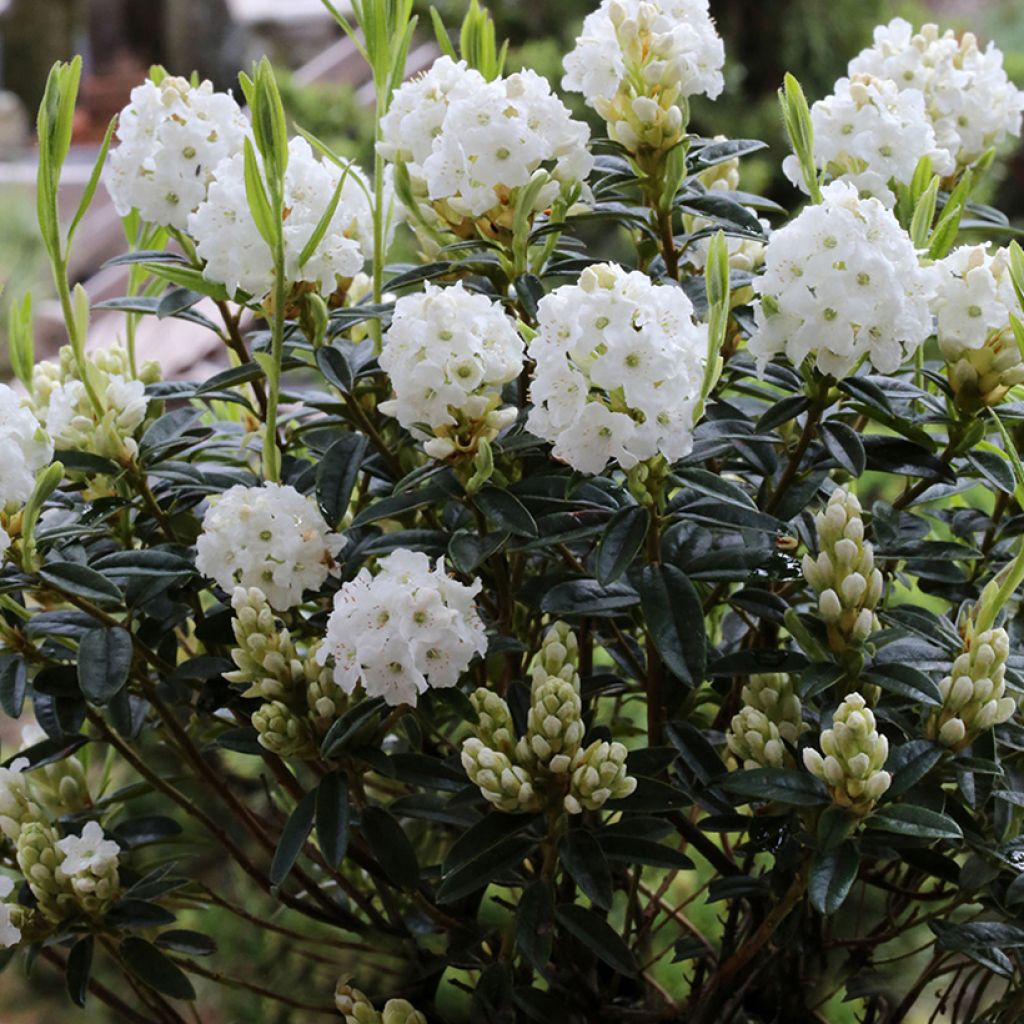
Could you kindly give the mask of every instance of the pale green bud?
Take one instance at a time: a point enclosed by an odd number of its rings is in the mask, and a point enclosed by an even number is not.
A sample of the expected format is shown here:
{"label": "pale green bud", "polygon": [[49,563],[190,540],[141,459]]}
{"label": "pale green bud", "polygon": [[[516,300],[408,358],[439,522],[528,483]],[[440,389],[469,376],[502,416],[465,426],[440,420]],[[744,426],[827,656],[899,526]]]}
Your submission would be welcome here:
{"label": "pale green bud", "polygon": [[307,757],[316,755],[317,745],[313,737],[310,722],[296,714],[283,703],[279,701],[271,701],[263,704],[251,717],[252,724],[258,734],[258,742],[265,748],[273,753],[283,757]]}
{"label": "pale green bud", "polygon": [[564,799],[565,810],[572,814],[578,814],[585,810],[597,810],[609,799],[623,799],[636,789],[637,781],[626,773],[627,750],[621,743],[598,740],[577,753],[573,761],[569,792]]}
{"label": "pale green bud", "polygon": [[363,993],[347,984],[339,981],[335,991],[335,1005],[337,1009],[345,1018],[347,1024],[383,1024],[381,1015],[374,1010],[373,1005]]}
{"label": "pale green bud", "polygon": [[1005,673],[1010,644],[1008,635],[1003,628],[990,629],[977,634],[968,626],[964,640],[964,651],[954,660],[950,673],[938,684],[943,706],[932,713],[928,723],[928,736],[954,750],[960,750],[972,743],[981,733],[1010,719],[1016,711],[1016,699],[1005,695]]}
{"label": "pale green bud", "polygon": [[883,596],[884,582],[881,571],[874,566],[873,546],[865,540],[861,506],[855,495],[839,487],[831,496],[825,508],[815,518],[819,550],[817,556],[804,555],[802,564],[804,577],[818,595],[819,614],[828,627],[829,648],[837,652],[867,639],[877,627],[874,611]]}
{"label": "pale green bud", "polygon": [[888,756],[888,739],[877,731],[874,715],[861,694],[855,692],[848,695],[835,713],[832,728],[824,730],[820,737],[820,751],[808,747],[802,752],[806,769],[826,783],[836,804],[862,816],[868,814],[891,783],[891,775],[883,769]]}
{"label": "pale green bud", "polygon": [[51,826],[40,821],[28,821],[23,824],[17,839],[16,850],[17,863],[38,905],[39,912],[50,921],[58,922],[71,915],[76,910],[76,902],[69,880],[60,875],[58,869],[63,857],[56,845],[58,838],[56,831]]}
{"label": "pale green bud", "polygon": [[976,413],[985,408],[997,405],[1004,400],[1011,388],[1024,382],[1024,361],[1012,329],[1009,325],[1001,330],[992,332],[981,348],[970,348],[940,337],[940,348],[947,364],[947,375],[958,407],[969,413]]}
{"label": "pale green bud", "polygon": [[382,1015],[382,1024],[426,1024],[426,1017],[414,1008],[409,1002],[403,999],[391,999],[386,1003]]}
{"label": "pale green bud", "polygon": [[461,758],[463,767],[468,777],[480,790],[485,799],[500,810],[508,812],[532,812],[540,809],[540,801],[533,788],[531,777],[525,769],[513,763],[508,756],[485,746],[479,739],[472,737],[463,742]]}
{"label": "pale green bud", "polygon": [[513,755],[516,743],[515,729],[511,713],[505,700],[492,691],[479,687],[471,696],[471,701],[478,716],[477,735],[484,745],[500,752],[509,757]]}

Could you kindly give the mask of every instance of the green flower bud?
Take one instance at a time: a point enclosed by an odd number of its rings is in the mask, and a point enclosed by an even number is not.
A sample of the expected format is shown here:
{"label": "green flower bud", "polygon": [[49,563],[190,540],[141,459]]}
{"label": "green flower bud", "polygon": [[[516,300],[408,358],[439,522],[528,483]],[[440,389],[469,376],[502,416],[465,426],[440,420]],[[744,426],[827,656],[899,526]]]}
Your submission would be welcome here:
{"label": "green flower bud", "polygon": [[403,999],[391,999],[386,1003],[382,1015],[382,1024],[426,1024],[426,1017],[418,1011],[407,1001]]}
{"label": "green flower bud", "polygon": [[516,733],[510,710],[504,699],[492,691],[479,687],[471,696],[471,701],[477,713],[479,721],[476,730],[478,737],[485,746],[512,757],[516,746]]}
{"label": "green flower bud", "polygon": [[750,706],[744,706],[732,719],[726,735],[727,747],[739,766],[746,769],[765,767],[782,767],[790,760],[776,724],[770,721],[762,711]]}
{"label": "green flower bud", "polygon": [[578,814],[585,810],[597,810],[609,799],[621,799],[629,795],[636,789],[637,780],[626,773],[627,749],[621,743],[598,740],[576,753],[571,768],[570,790],[564,799],[564,809],[571,814]]}
{"label": "green flower bud", "polygon": [[57,870],[64,858],[57,846],[58,839],[56,831],[51,826],[40,821],[27,821],[22,826],[16,842],[16,857],[18,865],[37,903],[39,912],[48,920],[55,923],[63,920],[76,910],[76,902],[69,881]]}
{"label": "green flower bud", "polygon": [[316,757],[318,746],[315,741],[310,723],[303,717],[297,715],[286,705],[279,701],[272,701],[263,704],[252,716],[251,721],[258,734],[258,743],[273,753],[283,757]]}
{"label": "green flower bud", "polygon": [[867,639],[877,626],[874,611],[882,597],[884,581],[880,570],[875,568],[872,544],[865,540],[861,506],[855,495],[839,488],[831,496],[825,509],[815,516],[819,551],[817,556],[805,555],[803,561],[803,573],[806,580],[817,593],[819,614],[827,626],[829,645],[832,650],[840,652]]}
{"label": "green flower bud", "polygon": [[339,981],[335,991],[335,1005],[338,1010],[345,1018],[347,1024],[382,1024],[382,1017],[373,1007],[371,1003],[363,993],[347,984]]}
{"label": "green flower bud", "polygon": [[943,706],[932,713],[928,723],[928,736],[953,750],[960,750],[969,745],[983,732],[1011,718],[1016,710],[1016,699],[1005,695],[1005,672],[1009,649],[1009,637],[1003,628],[995,628],[976,633],[969,627],[964,638],[964,650],[954,661],[950,673],[938,684]]}
{"label": "green flower bud", "polygon": [[294,696],[297,689],[306,684],[306,668],[296,651],[288,630],[280,624],[261,589],[236,587],[232,595],[232,606],[235,612],[232,627],[238,646],[232,650],[232,658],[238,670],[225,674],[225,678],[232,682],[249,684],[242,696],[282,701]]}
{"label": "green flower bud", "polygon": [[848,695],[835,713],[832,728],[822,731],[820,739],[821,752],[809,747],[803,751],[804,766],[827,785],[836,804],[862,816],[867,815],[891,784],[891,775],[882,769],[888,756],[888,739],[877,731],[874,715],[861,694],[855,692]]}
{"label": "green flower bud", "polygon": [[540,801],[534,790],[530,774],[522,767],[513,763],[507,755],[486,746],[476,737],[464,740],[461,757],[463,767],[471,781],[479,788],[484,798],[500,810],[507,812],[533,812],[541,809]]}
{"label": "green flower bud", "polygon": [[17,758],[9,768],[0,767],[0,829],[6,837],[16,842],[23,826],[32,821],[43,821],[46,816],[34,798],[27,774],[28,762],[27,758]]}

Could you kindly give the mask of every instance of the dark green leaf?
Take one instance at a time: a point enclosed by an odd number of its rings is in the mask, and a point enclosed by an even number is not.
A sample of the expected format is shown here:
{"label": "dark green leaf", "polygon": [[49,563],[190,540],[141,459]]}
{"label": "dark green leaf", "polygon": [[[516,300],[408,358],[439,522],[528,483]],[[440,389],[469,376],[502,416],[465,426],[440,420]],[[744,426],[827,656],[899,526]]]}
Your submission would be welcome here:
{"label": "dark green leaf", "polygon": [[311,791],[303,796],[290,815],[280,837],[272,862],[269,874],[271,885],[279,886],[288,876],[302,850],[312,828],[315,810],[316,791]]}
{"label": "dark green leaf", "polygon": [[486,486],[475,496],[475,501],[485,516],[501,530],[505,530],[518,536],[536,537],[538,533],[537,525],[533,517],[519,499],[507,491],[491,486]]}
{"label": "dark green leaf", "polygon": [[419,884],[419,866],[415,850],[402,827],[390,813],[381,807],[369,806],[362,811],[360,827],[370,849],[390,880],[400,888],[411,891]]}
{"label": "dark green leaf", "polygon": [[332,724],[321,744],[321,754],[326,758],[334,757],[343,751],[379,714],[384,706],[383,698],[365,698],[352,706]]}
{"label": "dark green leaf", "polygon": [[80,1008],[85,1008],[94,950],[94,938],[91,934],[75,942],[68,954],[66,968],[66,981],[68,994],[72,1002]]}
{"label": "dark green leaf", "polygon": [[326,521],[332,529],[337,529],[348,508],[351,495],[357,479],[367,444],[366,436],[359,434],[344,434],[331,445],[323,456],[317,469],[316,492],[318,503]]}
{"label": "dark green leaf", "polygon": [[632,977],[637,974],[637,964],[631,951],[619,935],[604,918],[594,911],[576,904],[559,904],[555,910],[556,919],[561,926],[605,963],[621,974]]}
{"label": "dark green leaf", "polygon": [[919,806],[904,804],[886,805],[876,810],[866,822],[870,827],[909,836],[933,839],[963,839],[963,833],[958,824],[947,815]]}
{"label": "dark green leaf", "polygon": [[577,827],[566,834],[559,846],[559,856],[566,869],[582,891],[594,904],[605,910],[610,910],[613,896],[611,872],[601,846],[591,833]]}
{"label": "dark green leaf", "polygon": [[828,796],[822,783],[809,773],[786,768],[761,768],[731,773],[719,783],[727,791],[737,796],[759,801],[776,801],[796,806],[815,806],[828,801]]}
{"label": "dark green leaf", "polygon": [[24,660],[19,655],[0,655],[0,707],[7,716],[14,719],[19,718],[22,712],[27,688],[27,672]]}
{"label": "dark green leaf", "polygon": [[353,372],[346,356],[339,348],[332,346],[320,347],[316,354],[317,365],[327,380],[344,394],[350,393],[354,382]]}
{"label": "dark green leaf", "polygon": [[937,686],[927,675],[910,665],[894,662],[874,663],[869,670],[861,677],[879,686],[884,690],[918,703],[934,706],[941,706],[942,698]]}
{"label": "dark green leaf", "polygon": [[817,844],[819,853],[823,853],[833,851],[848,838],[860,823],[860,819],[844,808],[834,805],[825,809],[819,817],[817,829]]}
{"label": "dark green leaf", "polygon": [[149,987],[162,994],[176,999],[187,1000],[195,1000],[195,991],[190,981],[183,971],[150,942],[134,936],[130,936],[122,941],[119,948],[120,958],[135,977]]}
{"label": "dark green leaf", "polygon": [[690,689],[698,685],[703,681],[706,664],[706,643],[702,605],[694,586],[683,572],[674,566],[662,564],[645,566],[640,575],[639,591],[646,627],[660,656],[672,673]]}
{"label": "dark green leaf", "polygon": [[507,814],[492,810],[461,835],[452,846],[444,860],[443,867],[443,875],[449,875],[471,861],[483,852],[526,829],[537,820],[535,816],[526,814]]}
{"label": "dark green leaf", "polygon": [[601,617],[617,615],[640,602],[639,596],[633,588],[623,582],[603,586],[593,579],[575,579],[557,584],[546,593],[541,602],[541,610],[556,615]]}
{"label": "dark green leaf", "polygon": [[866,464],[865,450],[859,435],[853,428],[839,420],[828,420],[821,425],[822,439],[826,448],[839,465],[854,477],[858,477],[863,474]]}
{"label": "dark green leaf", "polygon": [[90,630],[83,635],[80,642],[77,663],[78,679],[82,694],[91,702],[102,705],[111,700],[128,683],[133,657],[132,637],[126,630],[119,627],[106,627]]}
{"label": "dark green leaf", "polygon": [[516,945],[530,965],[539,972],[544,972],[550,960],[553,946],[554,918],[554,892],[551,883],[543,880],[537,880],[524,889],[519,901],[516,919]]}
{"label": "dark green leaf", "polygon": [[650,518],[648,510],[642,506],[625,506],[614,514],[602,535],[597,548],[595,563],[595,574],[599,583],[605,587],[617,580],[629,567],[643,547],[647,534]]}
{"label": "dark green leaf", "polygon": [[163,932],[154,940],[156,946],[187,956],[209,956],[217,951],[217,944],[214,939],[204,934],[189,930],[176,929]]}
{"label": "dark green leaf", "polygon": [[506,871],[519,865],[536,846],[536,840],[526,837],[512,835],[486,848],[464,863],[450,874],[446,874],[437,892],[437,899],[441,902],[451,902],[484,888]]}
{"label": "dark green leaf", "polygon": [[350,812],[347,780],[342,772],[334,772],[322,779],[317,789],[316,804],[316,831],[319,844],[327,863],[333,868],[338,868],[346,855],[349,837]]}
{"label": "dark green leaf", "polygon": [[48,563],[39,570],[38,576],[47,584],[65,593],[70,594],[101,606],[120,606],[123,602],[123,595],[117,586],[98,572],[86,566],[70,562]]}
{"label": "dark green leaf", "polygon": [[595,836],[607,860],[675,870],[692,870],[695,866],[693,861],[683,852],[663,843],[647,837],[615,834],[600,832]]}
{"label": "dark green leaf", "polygon": [[916,785],[943,757],[944,749],[929,740],[921,739],[908,742],[892,750],[885,766],[892,776],[890,787],[885,795],[888,800],[900,795]]}
{"label": "dark green leaf", "polygon": [[859,865],[859,856],[853,843],[847,840],[834,850],[816,854],[812,864],[808,887],[811,904],[819,913],[830,915],[834,913],[842,906],[857,876]]}

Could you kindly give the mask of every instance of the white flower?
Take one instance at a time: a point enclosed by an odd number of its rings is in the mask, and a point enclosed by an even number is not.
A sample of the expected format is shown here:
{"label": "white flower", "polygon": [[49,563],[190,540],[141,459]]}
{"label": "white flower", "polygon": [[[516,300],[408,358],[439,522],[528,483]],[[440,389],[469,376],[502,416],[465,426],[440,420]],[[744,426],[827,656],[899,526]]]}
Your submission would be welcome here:
{"label": "white flower", "polygon": [[0,948],[7,948],[17,945],[21,939],[21,931],[11,922],[11,908],[9,904],[3,901],[13,893],[14,883],[12,879],[5,875],[0,875]]}
{"label": "white flower", "polygon": [[501,386],[519,376],[523,365],[523,342],[512,322],[487,296],[468,292],[461,282],[444,289],[428,283],[424,292],[407,295],[397,301],[391,325],[386,334],[379,365],[390,375],[396,398],[380,404],[381,411],[394,416],[421,441],[431,437],[420,424],[438,433],[494,414],[501,401]]}
{"label": "white flower", "polygon": [[429,200],[445,204],[455,217],[477,217],[515,205],[509,193],[528,184],[539,170],[549,175],[532,204],[533,213],[547,208],[564,186],[586,179],[593,164],[587,145],[590,131],[584,123],[574,120],[544,78],[529,70],[489,82],[462,63],[441,56],[427,73],[404,84],[395,92],[390,109],[382,120],[379,150],[386,159],[405,162],[414,188]]}
{"label": "white flower", "polygon": [[167,77],[158,85],[149,80],[132,90],[130,102],[120,113],[117,131],[118,145],[112,149],[104,180],[118,214],[125,217],[134,207],[145,221],[184,230],[190,213],[205,199],[214,168],[222,160],[240,152],[249,126],[234,99],[225,92],[214,92],[210,81],[194,88],[183,78]]}
{"label": "white flower", "polygon": [[31,410],[24,405],[18,395],[8,385],[0,384],[0,512],[8,505],[21,506],[31,497],[37,475],[52,459],[53,445],[44,433],[40,423]]}
{"label": "white flower", "polygon": [[360,684],[369,697],[383,697],[389,705],[414,704],[428,688],[454,687],[474,656],[487,651],[485,629],[473,601],[483,584],[477,579],[468,587],[446,575],[442,558],[432,567],[426,554],[400,549],[379,560],[379,571],[374,577],[366,568],[338,591],[317,660],[323,665],[331,655],[335,682],[348,694]]}
{"label": "white flower", "polygon": [[[861,193],[873,195],[890,207],[895,204],[895,197],[888,187],[890,182],[909,184],[921,157],[931,158],[933,171],[943,176],[955,171],[955,162],[948,151],[937,147],[934,130],[926,115],[924,95],[916,90],[901,90],[891,80],[860,74],[836,81],[834,94],[813,104],[811,114],[814,137],[814,156],[817,166],[834,179],[842,178],[856,184]],[[793,183],[806,191],[797,156],[790,156],[784,162],[783,169]]]}
{"label": "white flower", "polygon": [[235,486],[211,500],[197,544],[197,569],[230,593],[237,586],[260,588],[275,609],[286,610],[301,602],[304,590],[320,588],[334,568],[333,558],[345,543],[343,536],[330,532],[314,500],[301,494],[289,485],[267,483],[256,487]]}
{"label": "white flower", "polygon": [[[67,449],[79,449],[87,446],[87,439],[95,430],[95,414],[83,383],[78,380],[68,380],[52,390],[45,411],[46,427],[59,447]],[[118,431],[125,435],[132,435],[145,419],[148,405],[144,384],[138,380],[127,380],[118,373],[109,377],[103,393],[105,410],[112,413],[112,420]]]}
{"label": "white flower", "polygon": [[932,332],[929,303],[934,293],[934,272],[921,267],[909,236],[877,198],[860,199],[855,185],[839,180],[823,188],[823,203],[807,207],[790,224],[773,234],[766,248],[764,275],[755,279],[754,288],[762,298],[755,305],[757,330],[747,347],[762,365],[782,351],[796,367],[809,355],[814,355],[819,371],[839,378],[849,374],[865,356],[877,372],[892,373]]}
{"label": "white flower", "polygon": [[[343,169],[325,160],[318,160],[306,140],[296,137],[289,142],[289,158],[285,175],[284,222],[285,272],[288,283],[313,282],[324,295],[335,292],[338,278],[349,278],[360,272],[366,259],[372,255],[372,220],[369,185],[361,171],[352,162]],[[259,231],[249,209],[244,178],[244,154],[239,153],[217,165],[207,198],[188,219],[188,231],[197,242],[197,253],[207,264],[203,273],[209,279],[223,283],[232,296],[239,288],[259,299],[273,286],[273,261],[271,249]],[[299,257],[331,201],[343,174],[344,178],[339,202],[327,230],[307,262],[300,268]]]}
{"label": "white flower", "polygon": [[971,164],[991,147],[999,145],[1007,135],[1019,136],[1024,108],[1024,93],[1010,82],[1003,67],[1003,54],[991,43],[982,51],[974,34],[966,33],[959,38],[950,30],[941,34],[935,24],[925,24],[917,34],[906,20],[896,17],[889,24],[875,28],[873,46],[865,49],[849,63],[850,76],[864,73],[892,80],[899,89],[923,93],[926,114],[932,125],[939,145],[961,167]]}
{"label": "white flower", "polygon": [[[611,100],[626,80],[630,64],[643,64],[643,76],[647,85],[677,90],[676,94],[685,97],[703,94],[714,100],[723,90],[724,45],[708,12],[709,0],[602,0],[600,7],[587,16],[573,51],[564,58],[566,73],[562,82],[563,89],[582,93],[588,103],[601,113],[600,100]],[[647,47],[642,46],[640,36],[646,37]]]}
{"label": "white flower", "polygon": [[936,264],[938,271],[938,290],[932,307],[937,319],[937,335],[945,356],[958,355],[964,349],[981,349],[993,333],[1001,332],[1009,326],[1011,314],[1021,317],[1021,312],[1010,275],[1008,250],[1003,247],[990,253],[986,245],[960,246]]}
{"label": "white flower", "polygon": [[554,454],[582,472],[599,473],[611,459],[627,469],[660,453],[673,462],[691,449],[694,411],[699,400],[707,349],[707,327],[694,321],[692,304],[683,291],[674,286],[653,284],[647,276],[609,263],[586,268],[576,285],[561,286],[540,301],[536,336],[530,344],[529,355],[537,362],[529,396],[534,404],[527,428],[554,444]]}
{"label": "white flower", "polygon": [[88,821],[79,836],[70,835],[56,842],[56,847],[65,855],[57,869],[59,873],[68,878],[78,875],[89,874],[99,876],[107,872],[112,865],[116,865],[121,848],[117,842],[105,839],[102,827],[95,821]]}

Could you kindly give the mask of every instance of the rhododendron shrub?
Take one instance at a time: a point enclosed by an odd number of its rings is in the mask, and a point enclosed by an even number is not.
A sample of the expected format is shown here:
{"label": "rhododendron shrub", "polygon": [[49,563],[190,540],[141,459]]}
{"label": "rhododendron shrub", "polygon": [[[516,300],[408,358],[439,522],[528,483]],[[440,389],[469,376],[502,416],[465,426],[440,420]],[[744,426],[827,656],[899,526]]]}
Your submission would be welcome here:
{"label": "rhododendron shrub", "polygon": [[[408,1],[362,0],[342,26],[371,66],[379,127],[373,167],[356,167],[305,132],[290,139],[269,63],[241,76],[238,98],[155,68],[113,124],[77,217],[59,222],[57,182],[69,147],[80,62],[54,66],[39,114],[39,220],[68,337],[53,361],[34,360],[30,299],[13,304],[10,384],[0,384],[0,702],[11,743],[0,766],[0,962],[62,980],[71,1003],[130,1022],[347,1020],[348,1024],[865,1021],[1019,1021],[1024,1013],[1024,760],[1021,586],[1024,581],[1024,255],[1004,217],[973,198],[990,165],[1020,132],[1024,96],[1008,79],[996,46],[895,19],[826,95],[809,103],[792,74],[779,86],[792,210],[743,189],[742,158],[763,145],[691,132],[690,102],[711,122],[728,60],[707,0],[604,0],[585,20],[560,84],[508,67],[489,15],[472,2],[455,43],[435,18],[439,57],[426,72],[404,80],[414,28]],[[125,316],[116,346],[87,347],[92,306],[67,269],[81,214],[102,181],[125,222],[126,294],[96,304]],[[220,338],[223,367],[206,381],[172,380],[136,354],[141,317],[180,318]],[[581,93],[596,129],[571,115],[558,90]]]}

